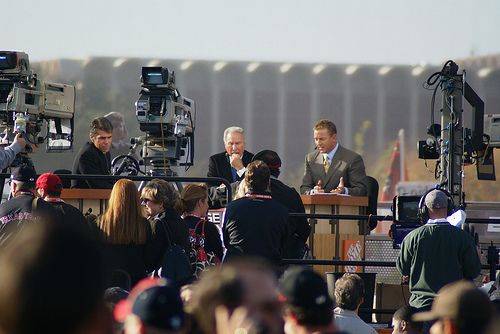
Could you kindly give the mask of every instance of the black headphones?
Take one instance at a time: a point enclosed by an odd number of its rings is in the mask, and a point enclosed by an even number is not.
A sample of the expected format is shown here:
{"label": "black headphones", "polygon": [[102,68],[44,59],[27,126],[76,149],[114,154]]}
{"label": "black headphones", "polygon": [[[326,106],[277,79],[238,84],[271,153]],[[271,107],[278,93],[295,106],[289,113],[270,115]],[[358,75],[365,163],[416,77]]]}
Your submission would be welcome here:
{"label": "black headphones", "polygon": [[424,193],[420,199],[418,209],[418,215],[422,224],[426,224],[429,217],[428,207],[425,204],[425,199],[428,194],[433,191],[436,190],[442,191],[446,195],[448,199],[447,204],[447,216],[450,216],[454,211],[454,201],[452,196],[448,191],[437,186],[434,188],[432,188],[428,190]]}

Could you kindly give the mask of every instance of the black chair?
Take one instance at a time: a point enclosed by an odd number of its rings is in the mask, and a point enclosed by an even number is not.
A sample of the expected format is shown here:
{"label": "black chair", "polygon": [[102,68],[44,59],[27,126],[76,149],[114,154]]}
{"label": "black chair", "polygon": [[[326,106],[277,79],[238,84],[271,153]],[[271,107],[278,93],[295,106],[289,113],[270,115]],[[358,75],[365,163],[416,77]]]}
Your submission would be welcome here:
{"label": "black chair", "polygon": [[[68,175],[72,174],[72,172],[71,170],[63,169],[57,169],[59,170],[55,170],[53,173],[57,175]],[[71,180],[69,179],[62,179],[63,188],[67,189],[71,188]]]}
{"label": "black chair", "polygon": [[[377,215],[378,196],[379,190],[379,186],[378,181],[374,178],[370,176],[365,176],[362,181],[362,182],[365,187],[367,191],[368,202],[367,213],[369,215]],[[369,221],[369,227],[371,231],[378,225],[378,221],[374,219]]]}

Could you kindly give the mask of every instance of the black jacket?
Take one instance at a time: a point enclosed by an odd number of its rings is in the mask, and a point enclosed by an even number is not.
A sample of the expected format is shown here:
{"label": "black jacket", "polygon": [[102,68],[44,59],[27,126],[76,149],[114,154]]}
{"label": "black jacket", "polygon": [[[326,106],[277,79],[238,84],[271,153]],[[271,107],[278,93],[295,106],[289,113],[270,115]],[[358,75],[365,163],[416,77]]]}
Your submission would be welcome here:
{"label": "black jacket", "polygon": [[24,225],[38,219],[43,219],[44,222],[51,222],[59,223],[62,221],[61,216],[52,206],[40,198],[36,198],[36,210],[33,207],[35,197],[31,194],[27,193],[26,195],[20,195],[0,204],[0,246],[4,245],[7,242],[14,237],[15,233],[21,231]]}
{"label": "black jacket", "polygon": [[130,278],[131,288],[139,281],[147,276],[147,273],[152,271],[154,266],[154,250],[152,242],[152,235],[151,228],[148,222],[144,219],[147,235],[145,244],[114,244],[107,242],[104,234],[99,228],[99,218],[91,227],[94,235],[101,243],[106,282],[106,287],[119,286],[127,290],[127,286],[122,284],[123,280],[123,272],[127,273]]}
{"label": "black jacket", "polygon": [[[87,142],[78,153],[74,161],[73,168],[73,174],[88,175],[110,175],[111,167],[111,156],[109,152],[105,154],[95,147],[91,142]],[[114,181],[102,180],[72,180],[72,188],[81,188],[110,189],[114,186]]]}
{"label": "black jacket", "polygon": [[[289,233],[285,249],[284,258],[298,258],[303,256],[302,252],[311,230],[311,228],[306,218],[302,217],[288,217],[288,227]],[[270,187],[273,199],[275,200],[287,208],[289,213],[305,213],[305,209],[300,196],[294,188],[288,186],[279,180],[271,177],[271,183]]]}
{"label": "black jacket", "polygon": [[[239,177],[235,180],[232,179],[231,166],[229,162],[229,157],[226,152],[222,152],[217,154],[213,155],[209,158],[209,169],[207,175],[209,177],[220,177],[225,179],[229,182],[240,181],[245,176]],[[253,154],[245,150],[243,154],[242,161],[245,167],[250,163],[253,157]]]}
{"label": "black jacket", "polygon": [[[189,231],[186,223],[174,209],[168,209],[151,220],[150,221],[153,233],[153,244],[155,256],[154,262],[155,266],[155,269],[159,268],[162,262],[164,254],[170,245],[169,240],[173,243],[179,245],[185,252],[188,257],[190,251],[189,238]],[[171,233],[168,237],[165,233]]]}
{"label": "black jacket", "polygon": [[[221,237],[218,228],[211,222],[206,220],[204,229],[205,235],[205,240],[204,248],[207,253],[213,252],[220,260],[222,260],[223,254],[223,249]],[[199,217],[190,216],[186,216],[184,219],[189,229],[194,229],[199,220]],[[197,229],[196,233],[201,236],[202,230],[202,225],[201,222]]]}
{"label": "black jacket", "polygon": [[223,236],[224,244],[227,250],[224,259],[225,262],[233,257],[242,256],[262,257],[269,260],[275,264],[279,264],[282,258],[288,234],[288,210],[274,199],[264,199],[258,198],[244,197],[230,203],[226,209],[223,226]]}
{"label": "black jacket", "polygon": [[87,220],[80,210],[73,206],[63,201],[52,201],[48,200],[47,203],[60,213],[62,219],[65,224],[70,225],[74,227],[83,233],[89,234],[91,230],[87,221]]}

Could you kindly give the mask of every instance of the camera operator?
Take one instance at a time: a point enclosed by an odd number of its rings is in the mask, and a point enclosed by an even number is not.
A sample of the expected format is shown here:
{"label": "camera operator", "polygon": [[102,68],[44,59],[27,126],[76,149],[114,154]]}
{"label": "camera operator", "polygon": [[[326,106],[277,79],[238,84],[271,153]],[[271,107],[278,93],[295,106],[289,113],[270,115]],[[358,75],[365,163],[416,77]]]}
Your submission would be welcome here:
{"label": "camera operator", "polygon": [[452,225],[447,221],[449,200],[447,195],[442,191],[437,189],[428,193],[424,198],[424,202],[429,218],[425,224],[409,233],[401,243],[401,250],[396,263],[398,271],[404,276],[409,276],[409,287],[411,294],[409,305],[420,310],[426,310],[430,309],[433,301],[439,290],[447,284],[462,279],[472,279],[479,275],[481,267],[474,241],[468,233]]}
{"label": "camera operator", "polygon": [[0,170],[4,169],[11,165],[15,158],[17,154],[24,151],[27,144],[25,140],[20,133],[16,134],[16,135],[12,144],[6,147],[2,150],[0,150]]}

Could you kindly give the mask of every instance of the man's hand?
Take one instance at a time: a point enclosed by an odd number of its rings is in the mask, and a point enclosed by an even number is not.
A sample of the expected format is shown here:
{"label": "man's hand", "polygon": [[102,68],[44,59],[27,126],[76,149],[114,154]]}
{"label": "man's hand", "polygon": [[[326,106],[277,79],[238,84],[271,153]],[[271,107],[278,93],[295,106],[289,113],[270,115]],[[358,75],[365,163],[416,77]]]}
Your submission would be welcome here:
{"label": "man's hand", "polygon": [[26,149],[26,146],[32,147],[32,145],[25,140],[22,136],[22,134],[18,133],[17,133],[13,141],[13,143],[17,143],[22,146],[22,151],[23,153]]}
{"label": "man's hand", "polygon": [[243,306],[237,308],[230,314],[228,308],[224,306],[218,306],[215,308],[215,312],[216,334],[247,334],[255,331],[255,327],[253,321],[249,317],[247,308]]}
{"label": "man's hand", "polygon": [[345,190],[344,182],[343,177],[340,177],[339,183],[337,187],[336,188],[331,190],[331,193],[344,194]]}
{"label": "man's hand", "polygon": [[240,154],[233,153],[230,157],[230,162],[231,166],[237,170],[237,171],[242,169],[243,168],[244,168],[243,162],[242,162]]}
{"label": "man's hand", "polygon": [[312,192],[313,194],[316,193],[324,193],[324,189],[322,187],[322,181],[320,180],[318,180],[318,182],[316,186],[314,187]]}

